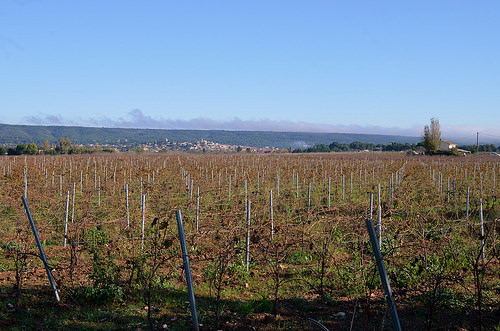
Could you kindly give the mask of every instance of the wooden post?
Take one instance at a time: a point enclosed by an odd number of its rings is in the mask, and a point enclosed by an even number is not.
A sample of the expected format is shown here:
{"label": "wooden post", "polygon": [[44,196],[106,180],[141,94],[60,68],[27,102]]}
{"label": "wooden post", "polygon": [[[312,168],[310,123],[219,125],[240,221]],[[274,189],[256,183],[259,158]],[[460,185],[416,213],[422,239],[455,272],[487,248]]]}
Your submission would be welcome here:
{"label": "wooden post", "polygon": [[25,167],[24,172],[24,196],[27,197],[28,183],[27,169]]}
{"label": "wooden post", "polygon": [[189,188],[190,192],[190,203],[192,200],[193,192],[193,188],[194,180],[191,180],[190,185],[190,190]]}
{"label": "wooden post", "polygon": [[141,250],[143,250],[144,246],[144,239],[145,221],[145,200],[146,196],[142,194],[141,198],[142,212],[141,231]]}
{"label": "wooden post", "polygon": [[101,182],[100,184],[101,180],[100,181],[101,177],[99,175],[98,180],[98,206],[102,205],[101,204]]}
{"label": "wooden post", "polygon": [[373,193],[370,193],[369,212],[369,219],[373,219]]}
{"label": "wooden post", "polygon": [[350,179],[350,192],[351,198],[352,200],[353,186],[353,173],[351,170],[350,176],[351,174]]}
{"label": "wooden post", "polygon": [[392,190],[391,187],[392,189],[392,179],[389,179],[388,194],[388,208],[391,209]]}
{"label": "wooden post", "polygon": [[198,185],[197,189],[196,200],[196,232],[198,232],[199,228],[199,220],[200,202],[200,190]]}
{"label": "wooden post", "polygon": [[143,188],[143,180],[141,176],[140,179],[140,201],[142,205]]}
{"label": "wooden post", "polygon": [[271,240],[273,240],[274,232],[274,228],[273,211],[273,198],[272,189],[270,192],[270,214],[271,232]]}
{"label": "wooden post", "polygon": [[311,183],[309,183],[308,188],[308,193],[307,210],[307,221],[310,222],[310,215],[311,199]]}
{"label": "wooden post", "polygon": [[345,200],[345,176],[346,175],[342,174],[342,200]]}
{"label": "wooden post", "polygon": [[378,242],[379,248],[381,247],[381,243],[382,237],[381,239],[382,227],[382,216],[381,205],[379,205],[377,211],[377,230]]}
{"label": "wooden post", "polygon": [[456,211],[456,186],[455,179],[453,179],[452,183],[453,195],[453,199],[454,211]]}
{"label": "wooden post", "polygon": [[279,201],[280,193],[279,195],[280,191],[280,179],[279,172],[277,172],[277,182],[276,187],[277,191],[278,205],[280,205],[280,199]]}
{"label": "wooden post", "polygon": [[496,192],[496,167],[495,165],[492,169],[492,195],[494,196]]}
{"label": "wooden post", "polygon": [[379,207],[381,204],[381,187],[379,182],[377,185],[377,186],[378,202]]}
{"label": "wooden post", "polygon": [[72,203],[72,207],[71,222],[72,223],[74,222],[74,218],[75,202],[76,186],[76,182],[74,182],[73,185]]}
{"label": "wooden post", "polygon": [[332,208],[331,207],[331,177],[328,177],[328,209]]}
{"label": "wooden post", "polygon": [[469,212],[470,196],[470,187],[467,187],[466,205],[466,218],[470,217],[469,216]]}
{"label": "wooden post", "polygon": [[246,217],[247,205],[248,198],[247,191],[247,181],[245,178],[244,183],[244,203],[245,211],[245,215]]}
{"label": "wooden post", "polygon": [[63,247],[66,247],[67,241],[67,235],[68,223],[69,205],[69,191],[67,191],[66,204],[65,213],[65,217],[64,234],[64,240]]}
{"label": "wooden post", "polygon": [[126,202],[126,209],[127,225],[127,229],[129,226],[130,221],[129,212],[129,193],[128,184],[125,184],[125,188]]}
{"label": "wooden post", "polygon": [[479,210],[480,222],[480,232],[481,238],[480,236],[481,242],[481,255],[484,265],[485,255],[485,238],[484,229],[483,210],[483,206],[482,199],[480,199],[479,202],[480,206]]}
{"label": "wooden post", "polygon": [[296,199],[300,198],[299,197],[299,174],[297,171],[296,178]]}
{"label": "wooden post", "polygon": [[250,259],[249,253],[250,249],[250,214],[251,214],[250,210],[251,206],[251,202],[249,200],[247,203],[247,215],[246,217],[247,221],[247,225],[246,244],[245,260],[246,266],[246,270],[248,273],[249,269],[249,265]]}
{"label": "wooden post", "polygon": [[450,178],[448,175],[447,180],[447,203],[451,202],[450,201]]}

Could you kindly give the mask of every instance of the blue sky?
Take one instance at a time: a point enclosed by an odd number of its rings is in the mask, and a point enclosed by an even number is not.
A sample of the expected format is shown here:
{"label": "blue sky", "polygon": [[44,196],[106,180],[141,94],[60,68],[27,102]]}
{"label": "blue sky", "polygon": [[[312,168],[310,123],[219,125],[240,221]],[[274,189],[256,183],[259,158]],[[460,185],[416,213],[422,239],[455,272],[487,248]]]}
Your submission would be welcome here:
{"label": "blue sky", "polygon": [[420,135],[432,116],[440,120],[444,138],[475,139],[477,130],[490,135],[490,139],[500,141],[500,1],[258,1],[89,0],[81,1],[41,0],[4,0],[0,6],[0,122],[11,124],[80,125],[122,127],[179,128],[347,132]]}

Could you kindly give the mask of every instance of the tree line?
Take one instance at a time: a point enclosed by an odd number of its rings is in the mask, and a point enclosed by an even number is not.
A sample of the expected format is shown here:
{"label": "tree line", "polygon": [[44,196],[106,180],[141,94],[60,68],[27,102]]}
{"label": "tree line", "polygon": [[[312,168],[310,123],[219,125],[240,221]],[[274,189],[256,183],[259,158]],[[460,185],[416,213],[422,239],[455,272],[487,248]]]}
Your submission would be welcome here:
{"label": "tree line", "polygon": [[[401,143],[393,142],[387,145],[380,144],[366,143],[356,141],[349,144],[336,142],[329,144],[320,144],[302,149],[294,149],[290,151],[293,153],[317,153],[340,152],[361,151],[365,150],[372,151],[403,151],[416,150],[420,148],[425,148],[429,153],[429,150],[425,147],[423,142],[417,144]],[[496,146],[493,144],[484,144],[479,146],[479,152],[500,152],[500,146]],[[470,151],[473,153],[478,150],[476,145],[462,145],[457,148]],[[437,151],[432,153],[436,155]]]}
{"label": "tree line", "polygon": [[403,151],[416,150],[420,148],[425,150],[430,155],[438,154],[445,155],[459,155],[458,149],[460,149],[469,151],[473,153],[478,152],[495,152],[500,151],[500,146],[496,146],[492,144],[485,144],[477,146],[473,145],[464,145],[452,148],[450,151],[440,151],[439,148],[441,140],[441,133],[439,120],[436,118],[431,118],[430,125],[425,125],[421,142],[415,144],[393,142],[387,145],[381,144],[366,143],[355,141],[349,144],[345,143],[334,142],[328,145],[326,144],[318,144],[308,148],[291,150],[292,153],[332,152],[361,151],[365,150],[372,151],[376,150],[381,151]]}
{"label": "tree line", "polygon": [[393,142],[387,145],[381,144],[366,143],[355,141],[349,144],[345,143],[333,142],[330,144],[320,144],[310,147],[302,149],[295,149],[290,152],[295,153],[301,153],[324,152],[338,152],[357,151],[361,151],[365,150],[372,151],[376,150],[381,151],[402,151],[415,149],[421,144],[414,144]]}
{"label": "tree line", "polygon": [[105,152],[110,153],[114,152],[116,150],[109,148],[102,149],[98,148],[91,148],[72,144],[72,141],[68,138],[59,138],[57,143],[55,146],[50,144],[49,140],[45,140],[39,147],[34,141],[28,144],[19,144],[15,147],[10,147],[0,146],[0,155],[33,155],[42,154],[49,155],[72,154],[88,154]]}
{"label": "tree line", "polygon": [[[500,152],[500,145],[498,146],[493,145],[495,144],[485,144],[477,146],[475,145],[467,145],[459,146],[460,149],[468,150],[472,152],[478,152],[476,151],[483,152]],[[479,146],[479,151],[478,149]]]}

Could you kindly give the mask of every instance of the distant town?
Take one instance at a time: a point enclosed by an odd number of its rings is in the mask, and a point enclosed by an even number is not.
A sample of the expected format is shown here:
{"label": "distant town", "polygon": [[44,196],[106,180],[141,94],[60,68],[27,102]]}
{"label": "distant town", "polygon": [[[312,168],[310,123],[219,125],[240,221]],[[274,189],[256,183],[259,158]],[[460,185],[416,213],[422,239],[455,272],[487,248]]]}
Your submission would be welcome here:
{"label": "distant town", "polygon": [[[249,152],[269,153],[279,151],[279,148],[265,146],[261,148],[259,147],[224,144],[219,143],[202,139],[200,141],[192,142],[173,142],[166,139],[162,143],[161,141],[157,142],[141,144],[139,146],[135,146],[134,149],[138,148],[146,151],[153,152],[172,151],[177,150],[182,151],[205,152]],[[112,147],[118,150],[122,149],[127,146],[107,146]]]}
{"label": "distant town", "polygon": [[70,138],[59,138],[56,144],[52,144],[47,140],[43,142],[39,146],[35,143],[11,145],[0,145],[0,155],[21,155],[26,154],[30,155],[43,154],[49,155],[52,154],[86,154],[104,152],[112,153],[115,152],[129,152],[127,151],[142,152],[159,153],[171,151],[182,151],[203,153],[207,152],[224,153],[236,153],[240,152],[255,153],[272,153],[282,150],[275,147],[260,147],[224,144],[201,139],[200,141],[190,142],[172,142],[167,139],[161,141],[142,143],[140,144],[127,142],[126,140],[111,144],[97,144],[97,143],[85,145],[81,144],[73,144]]}

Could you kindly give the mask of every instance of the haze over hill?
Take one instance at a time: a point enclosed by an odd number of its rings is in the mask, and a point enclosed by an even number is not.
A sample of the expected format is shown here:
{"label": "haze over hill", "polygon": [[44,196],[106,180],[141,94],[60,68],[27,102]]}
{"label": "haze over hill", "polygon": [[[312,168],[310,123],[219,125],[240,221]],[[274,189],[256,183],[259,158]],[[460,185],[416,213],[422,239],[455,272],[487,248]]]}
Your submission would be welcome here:
{"label": "haze over hill", "polygon": [[[279,120],[264,119],[256,120],[247,120],[236,117],[225,120],[219,120],[203,117],[184,119],[166,118],[162,116],[153,116],[138,109],[134,109],[117,118],[113,118],[106,115],[94,117],[90,116],[69,118],[61,115],[32,115],[24,118],[21,125],[68,126],[99,128],[155,129],[170,130],[219,131],[234,131],[239,132],[246,131],[300,133],[318,133],[327,134],[336,133],[362,135],[370,136],[374,135],[408,137],[421,137],[423,133],[423,128],[429,119],[423,120],[421,124],[408,127],[353,124],[314,123],[305,121]],[[480,144],[500,144],[500,135],[496,134],[499,130],[494,126],[486,127],[449,125],[448,119],[441,123],[442,139],[449,140],[462,145],[476,144],[476,133],[480,131]]]}

